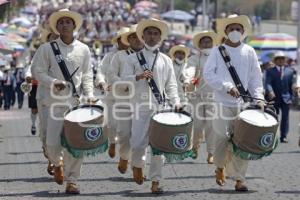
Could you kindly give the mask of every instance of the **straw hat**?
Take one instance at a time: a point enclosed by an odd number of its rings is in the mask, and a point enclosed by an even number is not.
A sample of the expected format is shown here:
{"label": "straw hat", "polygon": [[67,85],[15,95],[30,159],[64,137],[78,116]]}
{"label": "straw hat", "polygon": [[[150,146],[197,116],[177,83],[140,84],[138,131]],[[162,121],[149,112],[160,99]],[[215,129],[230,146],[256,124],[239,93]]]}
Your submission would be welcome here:
{"label": "straw hat", "polygon": [[117,41],[123,34],[127,33],[130,29],[127,27],[122,27],[112,39],[111,42],[113,44],[117,43]]}
{"label": "straw hat", "polygon": [[153,19],[148,19],[140,21],[138,24],[136,32],[137,32],[137,35],[140,40],[140,41],[144,42],[143,38],[142,38],[144,30],[148,27],[154,27],[158,28],[161,32],[161,41],[162,41],[167,38],[169,31],[168,24],[160,20],[152,18]]}
{"label": "straw hat", "polygon": [[209,31],[205,30],[207,31],[203,31],[197,34],[193,37],[193,45],[198,48],[200,48],[199,44],[200,40],[204,37],[209,37],[211,38],[213,42],[213,46],[216,46],[217,44],[217,34],[213,31]]}
{"label": "straw hat", "polygon": [[231,24],[240,24],[243,26],[244,30],[243,39],[248,35],[251,34],[252,30],[251,32],[252,28],[251,23],[248,17],[244,15],[240,15],[232,14],[234,15],[229,15],[228,18],[217,19],[217,33],[221,35],[222,36],[227,38],[227,36],[225,32],[226,27]]}
{"label": "straw hat", "polygon": [[48,36],[52,33],[50,30],[46,29],[42,29],[41,34],[41,40],[40,38],[41,42],[42,43],[48,42],[47,41]]}
{"label": "straw hat", "polygon": [[136,24],[131,26],[130,27],[129,31],[125,32],[127,33],[122,34],[121,39],[122,43],[128,46],[130,46],[130,44],[128,40],[128,36],[134,33],[136,33],[137,27],[138,25]]}
{"label": "straw hat", "polygon": [[62,9],[58,11],[51,14],[51,16],[49,18],[49,23],[50,27],[53,31],[55,33],[59,35],[59,33],[56,28],[57,24],[57,22],[60,18],[64,17],[68,17],[74,20],[75,24],[75,28],[74,32],[78,31],[79,30],[81,26],[83,21],[82,17],[79,13],[71,11],[68,9]]}
{"label": "straw hat", "polygon": [[286,56],[283,51],[278,51],[274,53],[273,60],[277,59],[275,58],[284,57],[285,59]]}
{"label": "straw hat", "polygon": [[174,61],[175,57],[174,56],[177,51],[183,51],[185,54],[185,58],[187,58],[189,56],[190,52],[189,48],[188,48],[185,46],[181,44],[182,45],[176,45],[172,47],[169,51],[170,58],[171,57]]}
{"label": "straw hat", "polygon": [[10,65],[5,65],[5,68],[4,66],[3,71],[10,70],[11,69]]}

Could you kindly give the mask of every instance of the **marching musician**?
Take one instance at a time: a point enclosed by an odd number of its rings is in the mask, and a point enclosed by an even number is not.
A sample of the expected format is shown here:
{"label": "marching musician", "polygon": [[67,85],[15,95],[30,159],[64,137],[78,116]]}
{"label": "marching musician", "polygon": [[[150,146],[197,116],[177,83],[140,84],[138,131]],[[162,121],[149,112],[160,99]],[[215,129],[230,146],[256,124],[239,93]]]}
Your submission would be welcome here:
{"label": "marching musician", "polygon": [[[36,76],[32,75],[32,73],[35,69],[33,68],[38,67],[37,65],[31,66],[33,65],[29,65],[28,70],[26,74],[26,80],[29,84],[33,84],[32,89],[34,89],[35,90],[33,94],[29,96],[31,102],[35,102],[36,108],[32,108],[32,110],[36,111],[38,115],[39,119],[39,136],[42,143],[42,147],[44,156],[48,159],[48,164],[47,171],[49,175],[54,175],[54,166],[51,162],[48,157],[47,151],[46,140],[47,122],[48,112],[49,106],[48,108],[45,102],[45,86],[41,84],[39,86],[38,83],[34,77]],[[43,43],[50,42],[58,38],[58,35],[54,33],[54,32],[47,29],[43,29],[41,32],[41,42]]]}
{"label": "marching musician", "polygon": [[80,14],[67,9],[63,9],[56,12],[52,13],[49,19],[50,28],[60,37],[55,41],[59,48],[63,59],[70,74],[75,72],[72,78],[76,89],[67,86],[65,77],[58,63],[57,57],[50,43],[43,44],[37,51],[32,62],[32,66],[35,75],[40,84],[45,86],[45,102],[50,109],[47,121],[47,132],[46,141],[49,160],[54,164],[54,179],[57,184],[62,185],[66,180],[66,194],[79,194],[80,190],[77,181],[80,175],[83,158],[75,158],[61,146],[61,133],[63,129],[64,114],[70,107],[78,104],[78,96],[83,95],[87,98],[88,102],[92,103],[96,101],[93,95],[93,77],[90,59],[91,55],[88,46],[74,38],[73,33],[79,30],[82,24],[82,18]]}
{"label": "marching musician", "polygon": [[[159,106],[160,101],[152,94],[161,94],[165,91],[168,97],[177,110],[181,109],[180,100],[178,95],[176,79],[171,59],[166,55],[158,51],[162,41],[168,36],[168,27],[165,22],[155,19],[148,19],[139,22],[137,28],[137,37],[143,42],[145,46],[139,53],[135,53],[129,56],[121,76],[125,80],[129,80],[134,85],[135,91],[132,98],[130,99],[131,103],[135,108],[132,118],[132,128],[130,142],[132,153],[131,161],[133,172],[133,179],[138,184],[143,184],[144,180],[144,172],[146,161],[146,150],[149,143],[149,137],[148,132],[151,115],[154,113]],[[163,159],[162,155],[152,155],[151,158],[149,173],[150,179],[152,182],[151,192],[155,194],[161,194],[163,191],[159,184],[162,177],[162,173]],[[147,80],[155,80],[158,91],[151,90]],[[141,66],[141,55],[143,55],[146,62],[146,66]]]}
{"label": "marching musician", "polygon": [[[233,177],[236,182],[235,190],[239,192],[249,191],[245,183],[245,177],[248,165],[248,160],[244,160],[239,157],[234,155],[232,149],[232,145],[230,142],[230,137],[233,133],[234,126],[234,122],[238,114],[240,108],[244,102],[240,97],[240,93],[229,72],[218,47],[214,47],[211,52],[204,67],[203,75],[205,80],[214,91],[214,99],[218,105],[217,114],[213,122],[213,128],[216,134],[215,138],[216,144],[214,158],[214,162],[217,168],[216,171],[216,181],[218,185],[223,186],[226,181],[225,177],[228,175]],[[223,45],[227,50],[231,58],[231,62],[236,70],[240,80],[246,90],[248,90],[253,97],[263,99],[263,94],[262,75],[257,56],[253,48],[242,42],[243,40],[251,30],[251,26],[249,18],[246,16],[231,15],[227,18],[217,20],[217,26],[218,34],[225,37],[225,41]],[[257,105],[263,109],[264,105],[264,101],[256,101]],[[225,174],[225,165],[226,169],[227,174]]]}
{"label": "marching musician", "polygon": [[176,77],[178,88],[178,93],[180,98],[181,104],[187,104],[187,99],[185,93],[184,89],[183,91],[184,85],[184,83],[186,83],[187,78],[184,73],[184,71],[187,66],[187,62],[190,52],[189,48],[183,45],[175,45],[170,49],[169,54],[173,62],[174,72]]}
{"label": "marching musician", "polygon": [[106,54],[103,58],[98,68],[95,82],[96,88],[100,89],[101,90],[107,91],[107,95],[105,98],[105,102],[107,110],[107,128],[109,141],[110,145],[109,148],[108,153],[111,158],[115,158],[115,148],[117,140],[117,137],[116,122],[112,114],[112,107],[115,102],[111,91],[111,87],[108,83],[108,80],[109,70],[111,67],[111,62],[113,57],[115,53],[122,50],[127,50],[128,46],[122,43],[121,38],[122,35],[129,31],[129,27],[123,27],[118,31],[116,36],[112,38],[111,42],[116,48],[112,51]]}
{"label": "marching musician", "polygon": [[[126,172],[128,165],[128,161],[130,157],[131,151],[130,142],[129,142],[131,134],[131,113],[129,104],[129,98],[125,97],[129,95],[128,90],[129,86],[119,81],[121,80],[120,75],[123,70],[127,70],[125,65],[129,55],[139,51],[144,47],[143,43],[139,40],[136,34],[136,29],[137,25],[132,25],[129,31],[125,33],[121,36],[121,42],[130,47],[126,50],[121,50],[115,53],[113,57],[111,62],[111,66],[108,70],[108,79],[110,84],[114,85],[113,90],[114,88],[113,95],[115,98],[116,103],[112,112],[116,114],[118,142],[120,146],[119,148],[120,160],[119,158],[118,168],[119,172],[123,174]],[[122,99],[118,98],[120,95]]]}
{"label": "marching musician", "polygon": [[203,139],[205,134],[206,149],[207,151],[207,160],[208,164],[213,164],[214,142],[214,134],[212,126],[212,120],[209,120],[210,117],[208,113],[212,111],[211,103],[213,100],[213,92],[210,86],[206,84],[203,78],[203,69],[212,47],[216,45],[217,35],[214,31],[204,31],[197,34],[193,37],[193,45],[199,50],[197,54],[193,55],[189,58],[187,67],[185,73],[189,81],[186,85],[186,90],[189,90],[188,94],[189,102],[193,107],[194,111],[194,121],[195,119],[194,128],[193,147],[194,159],[198,158],[198,151],[200,147],[200,144]]}

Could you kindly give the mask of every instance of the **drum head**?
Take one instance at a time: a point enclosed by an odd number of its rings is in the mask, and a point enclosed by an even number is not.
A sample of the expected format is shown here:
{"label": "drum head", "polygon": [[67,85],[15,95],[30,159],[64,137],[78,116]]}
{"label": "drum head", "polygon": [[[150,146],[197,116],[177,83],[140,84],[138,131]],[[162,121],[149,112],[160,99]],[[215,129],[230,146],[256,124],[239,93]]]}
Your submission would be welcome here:
{"label": "drum head", "polygon": [[165,111],[163,112],[159,112],[155,114],[152,118],[155,121],[161,124],[169,125],[171,126],[175,126],[187,124],[192,122],[193,120],[191,117],[183,112],[178,113],[178,112]]}
{"label": "drum head", "polygon": [[242,111],[239,115],[239,118],[248,123],[259,127],[270,127],[276,125],[278,122],[276,118],[270,114],[259,110],[249,109],[251,110],[246,110]]}
{"label": "drum head", "polygon": [[71,122],[79,122],[77,123],[90,121],[97,118],[98,118],[103,115],[103,107],[98,105],[84,105],[80,106],[77,106],[66,112],[65,116],[65,120],[67,120]]}

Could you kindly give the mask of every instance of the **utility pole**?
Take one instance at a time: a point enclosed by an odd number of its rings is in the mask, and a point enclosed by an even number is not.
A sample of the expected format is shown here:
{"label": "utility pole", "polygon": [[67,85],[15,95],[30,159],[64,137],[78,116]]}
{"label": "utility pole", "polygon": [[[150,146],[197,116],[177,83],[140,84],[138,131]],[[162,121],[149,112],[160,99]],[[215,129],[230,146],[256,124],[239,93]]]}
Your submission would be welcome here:
{"label": "utility pole", "polygon": [[206,0],[202,0],[202,27],[204,31],[206,28],[206,19],[205,21],[206,17]]}
{"label": "utility pole", "polygon": [[280,19],[280,0],[276,0],[276,32],[279,33],[280,29],[279,31]]}
{"label": "utility pole", "polygon": [[298,0],[298,4],[297,11],[298,9],[297,16],[297,26],[298,24],[297,29],[297,70],[299,75],[300,73],[300,57],[299,53],[300,47],[300,0]]}

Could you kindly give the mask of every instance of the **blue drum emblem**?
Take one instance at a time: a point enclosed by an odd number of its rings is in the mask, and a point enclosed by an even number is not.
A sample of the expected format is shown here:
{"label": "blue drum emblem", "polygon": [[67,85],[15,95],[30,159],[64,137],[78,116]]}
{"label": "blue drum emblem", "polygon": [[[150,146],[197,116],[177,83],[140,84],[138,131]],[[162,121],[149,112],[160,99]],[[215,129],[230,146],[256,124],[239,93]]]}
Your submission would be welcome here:
{"label": "blue drum emblem", "polygon": [[173,145],[176,149],[183,150],[187,147],[188,143],[188,135],[186,134],[179,134],[173,137]]}
{"label": "blue drum emblem", "polygon": [[100,127],[95,127],[91,128],[87,128],[85,131],[85,136],[86,140],[94,142],[100,138],[102,134],[102,128]]}
{"label": "blue drum emblem", "polygon": [[264,148],[269,148],[273,145],[275,136],[274,137],[274,133],[267,133],[261,137],[260,141],[260,145]]}

